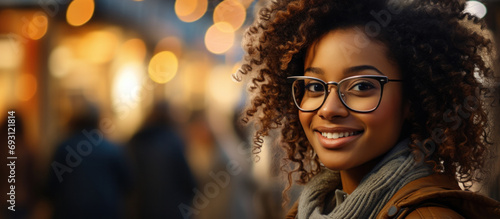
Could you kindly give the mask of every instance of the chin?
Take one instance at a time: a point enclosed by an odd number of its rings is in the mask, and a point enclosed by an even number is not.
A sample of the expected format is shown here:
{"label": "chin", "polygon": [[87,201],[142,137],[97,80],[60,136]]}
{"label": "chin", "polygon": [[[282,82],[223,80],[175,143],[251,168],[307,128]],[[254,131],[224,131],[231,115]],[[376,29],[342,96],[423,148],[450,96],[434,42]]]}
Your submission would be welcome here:
{"label": "chin", "polygon": [[346,170],[352,168],[352,166],[348,164],[344,163],[330,162],[332,161],[327,162],[323,162],[320,158],[320,162],[327,168],[331,170],[337,171]]}

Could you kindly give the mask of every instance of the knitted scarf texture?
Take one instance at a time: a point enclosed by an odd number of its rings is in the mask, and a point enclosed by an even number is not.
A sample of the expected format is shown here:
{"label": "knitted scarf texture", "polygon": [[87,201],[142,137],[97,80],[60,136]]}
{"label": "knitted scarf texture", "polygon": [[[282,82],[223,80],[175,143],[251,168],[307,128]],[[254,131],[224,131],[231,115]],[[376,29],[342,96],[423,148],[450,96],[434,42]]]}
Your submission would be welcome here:
{"label": "knitted scarf texture", "polygon": [[299,201],[297,219],[350,218],[375,218],[383,207],[398,190],[408,183],[419,178],[430,175],[432,172],[430,168],[422,162],[416,162],[410,148],[408,147],[409,139],[405,139],[392,148],[374,168],[374,169],[363,178],[360,184],[340,205],[336,206],[335,201],[331,194],[337,189],[341,188],[341,183],[339,171],[333,171],[325,168],[323,171],[311,179],[302,192]]}

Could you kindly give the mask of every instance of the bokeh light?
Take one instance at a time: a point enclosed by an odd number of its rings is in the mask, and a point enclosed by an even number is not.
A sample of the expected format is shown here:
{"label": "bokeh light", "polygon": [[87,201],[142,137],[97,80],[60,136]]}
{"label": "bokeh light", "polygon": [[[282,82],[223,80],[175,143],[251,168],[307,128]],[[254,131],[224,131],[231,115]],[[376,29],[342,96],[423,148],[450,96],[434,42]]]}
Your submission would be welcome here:
{"label": "bokeh light", "polygon": [[[213,61],[210,57],[210,54],[206,52],[186,50],[183,58],[179,60],[179,69],[177,75],[165,88],[164,96],[172,105],[181,106],[185,110],[196,110],[203,109],[206,103],[202,100],[206,92],[205,84],[206,86],[206,78],[213,67]],[[189,116],[189,112],[179,112],[185,115],[180,115],[179,121],[187,118],[181,116]]]}
{"label": "bokeh light", "polygon": [[141,74],[143,73],[141,65],[132,63],[130,63],[123,66],[117,71],[113,84],[112,94],[114,102],[120,102],[132,108],[135,108],[141,100],[141,96],[136,94],[141,92],[141,88],[142,80]]}
{"label": "bokeh light", "polygon": [[467,12],[478,17],[478,18],[482,18],[487,14],[487,10],[486,6],[482,3],[478,1],[467,1],[466,4],[466,8],[465,6],[464,12]]}
{"label": "bokeh light", "polygon": [[181,21],[188,22],[193,22],[199,19],[206,13],[208,5],[208,0],[176,0],[175,5],[175,12],[178,17]]}
{"label": "bokeh light", "polygon": [[146,56],[147,49],[144,41],[138,38],[132,38],[134,39],[130,39],[123,43],[120,49],[120,55],[122,55],[124,59],[124,61],[134,61],[143,62]]}
{"label": "bokeh light", "polygon": [[192,13],[193,13],[197,6],[197,0],[176,0],[175,5],[175,10],[177,15],[180,16],[186,16],[191,14]]}
{"label": "bokeh light", "polygon": [[64,46],[58,46],[51,52],[49,58],[48,63],[48,67],[51,75],[57,78],[61,78],[65,76],[70,72],[74,65],[74,59],[73,52],[70,47]]}
{"label": "bokeh light", "polygon": [[28,30],[27,36],[32,39],[35,40],[41,39],[46,33],[48,28],[48,20],[47,16],[43,13],[41,12],[37,12],[29,22],[27,32]]}
{"label": "bokeh light", "polygon": [[226,52],[233,46],[234,42],[234,31],[233,26],[228,23],[224,22],[220,22],[211,26],[207,31],[205,37],[205,44],[207,49],[211,52],[215,54],[221,54]]}
{"label": "bokeh light", "polygon": [[86,23],[92,18],[95,8],[95,4],[93,0],[73,0],[69,5],[67,10],[66,17],[68,24],[72,25],[73,26],[80,26]]}
{"label": "bokeh light", "polygon": [[115,55],[119,40],[117,35],[110,31],[104,30],[94,31],[86,34],[80,42],[78,47],[77,52],[78,57],[88,61],[92,63],[98,64],[102,64],[107,62],[111,60]]}
{"label": "bokeh light", "polygon": [[117,68],[112,84],[112,108],[114,113],[115,119],[114,121],[117,128],[116,133],[122,136],[122,138],[127,138],[124,136],[131,136],[139,127],[143,119],[144,113],[142,110],[142,104],[144,103],[144,99],[148,99],[144,95],[144,88],[143,84],[144,80],[144,68],[143,64],[135,62],[127,63],[122,65]]}
{"label": "bokeh light", "polygon": [[154,81],[161,84],[166,83],[172,79],[176,75],[178,68],[178,60],[174,53],[167,51],[163,51],[154,55],[149,64],[148,70],[150,78]]}
{"label": "bokeh light", "polygon": [[18,80],[17,89],[17,96],[20,101],[27,101],[29,100],[36,94],[37,90],[37,81],[35,77],[31,74],[21,74],[19,78],[16,80]]}
{"label": "bokeh light", "polygon": [[234,31],[240,28],[243,24],[245,20],[246,16],[246,10],[245,8],[239,1],[235,0],[224,0],[215,8],[213,16],[214,22],[214,23],[225,22],[231,25]]}
{"label": "bokeh light", "polygon": [[13,69],[17,68],[21,65],[24,55],[24,48],[20,41],[14,38],[8,39],[10,38],[0,38],[0,69]]}

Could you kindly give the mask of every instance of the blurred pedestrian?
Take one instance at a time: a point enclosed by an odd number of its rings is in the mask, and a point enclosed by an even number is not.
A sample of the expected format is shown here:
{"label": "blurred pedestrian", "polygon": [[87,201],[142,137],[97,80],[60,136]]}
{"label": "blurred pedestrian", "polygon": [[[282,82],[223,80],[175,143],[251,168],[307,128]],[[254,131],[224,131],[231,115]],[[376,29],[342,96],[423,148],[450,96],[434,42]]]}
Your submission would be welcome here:
{"label": "blurred pedestrian", "polygon": [[193,190],[196,186],[195,180],[185,157],[185,143],[177,131],[170,118],[170,114],[167,103],[163,102],[155,104],[150,115],[147,118],[142,128],[133,136],[129,142],[128,148],[133,161],[135,171],[136,181],[133,198],[134,218],[146,218],[150,219],[159,218],[183,218],[179,205],[184,204],[187,206],[191,205],[194,194]]}
{"label": "blurred pedestrian", "polygon": [[101,218],[124,218],[126,195],[130,188],[131,180],[129,167],[123,149],[105,139],[102,132],[98,129],[99,115],[99,109],[80,96],[72,98],[72,114],[69,125],[71,132],[70,136],[57,146],[50,167],[46,193],[52,204],[54,219]]}

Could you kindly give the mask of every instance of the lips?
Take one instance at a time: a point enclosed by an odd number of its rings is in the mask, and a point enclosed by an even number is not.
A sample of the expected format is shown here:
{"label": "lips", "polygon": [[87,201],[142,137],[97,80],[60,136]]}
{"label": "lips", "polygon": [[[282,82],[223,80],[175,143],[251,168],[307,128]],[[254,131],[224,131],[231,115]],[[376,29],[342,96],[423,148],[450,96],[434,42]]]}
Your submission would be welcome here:
{"label": "lips", "polygon": [[318,139],[321,146],[327,149],[339,149],[345,147],[350,142],[358,138],[365,130],[361,130],[350,128],[343,128],[337,127],[339,128],[321,128],[315,129],[316,134]]}
{"label": "lips", "polygon": [[359,134],[363,131],[353,131],[347,132],[347,131],[345,132],[321,132],[321,135],[326,138],[331,139],[335,139],[347,137]]}

